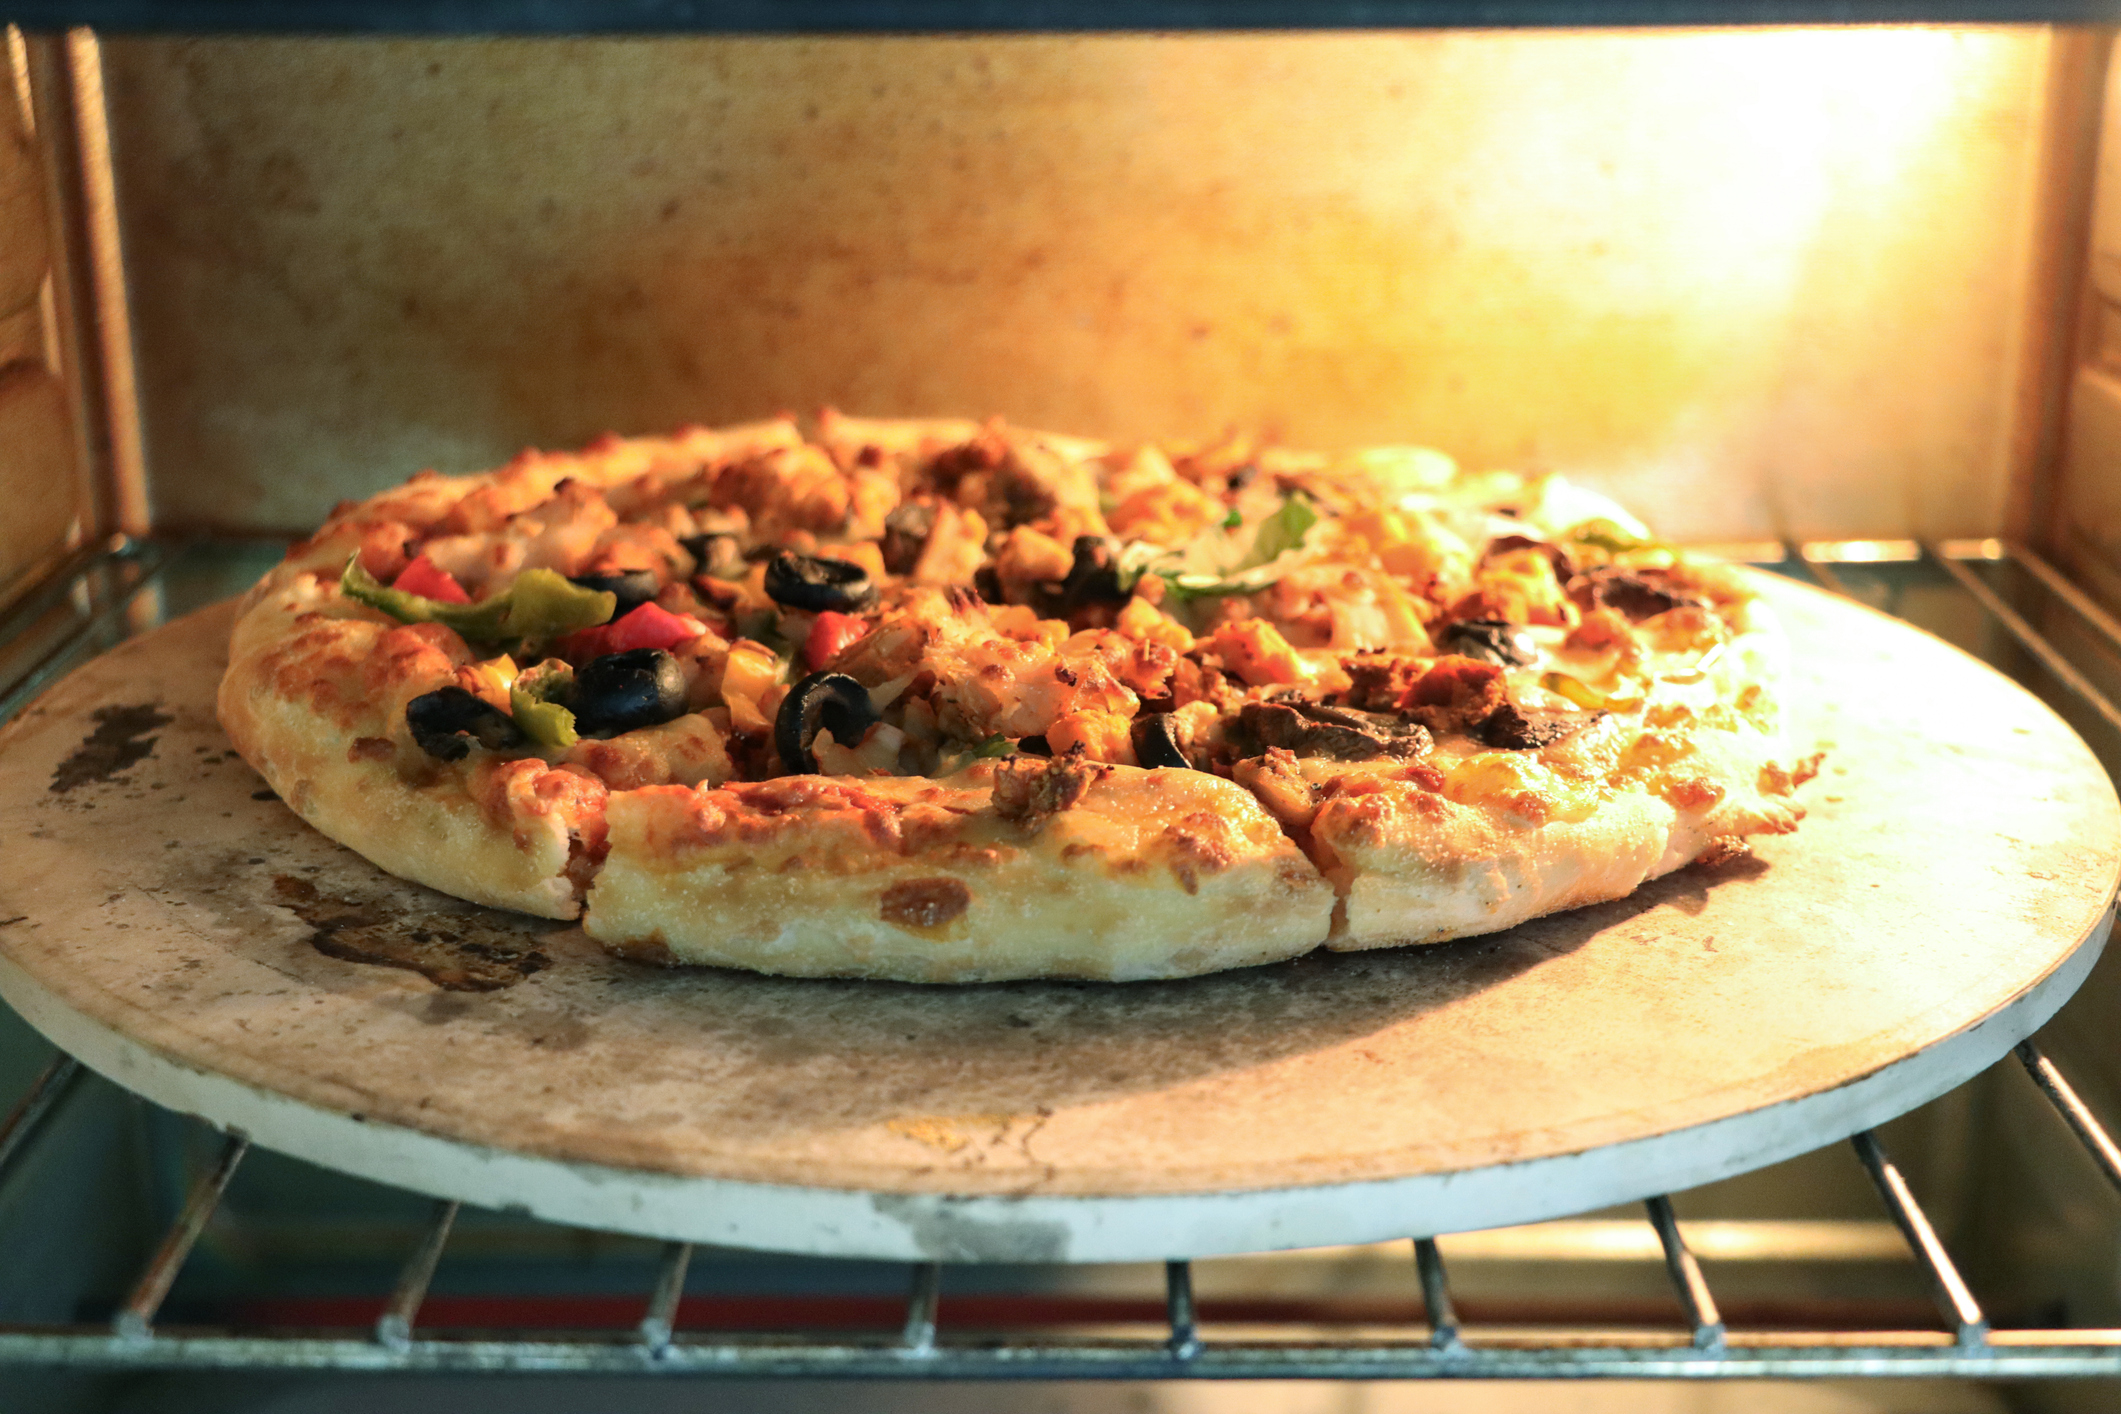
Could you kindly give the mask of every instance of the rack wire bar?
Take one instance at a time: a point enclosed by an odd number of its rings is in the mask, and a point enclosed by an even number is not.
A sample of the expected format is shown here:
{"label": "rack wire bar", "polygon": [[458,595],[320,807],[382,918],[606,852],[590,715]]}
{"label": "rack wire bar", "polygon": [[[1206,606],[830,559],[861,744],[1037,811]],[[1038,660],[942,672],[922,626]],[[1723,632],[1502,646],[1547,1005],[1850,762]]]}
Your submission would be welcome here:
{"label": "rack wire bar", "polygon": [[406,1262],[387,1306],[376,1322],[374,1338],[387,1345],[402,1349],[410,1341],[413,1324],[424,1300],[461,1205],[455,1200],[442,1200],[435,1204],[431,1220],[420,1242]]}
{"label": "rack wire bar", "polygon": [[1171,1331],[1167,1344],[1170,1355],[1181,1361],[1192,1361],[1201,1354],[1203,1346],[1198,1334],[1196,1310],[1189,1261],[1170,1261],[1165,1264],[1167,1320]]}
{"label": "rack wire bar", "polygon": [[113,1331],[122,1341],[143,1341],[151,1337],[154,1318],[189,1253],[203,1231],[249,1145],[248,1137],[232,1131],[227,1137],[216,1163],[195,1185],[181,1213],[143,1271],[126,1301],[113,1318]]}
{"label": "rack wire bar", "polygon": [[1929,556],[1939,565],[2059,681],[2117,731],[2121,733],[2121,710],[2112,701],[2012,607],[1964,563],[1933,549]]}
{"label": "rack wire bar", "polygon": [[693,1245],[685,1242],[664,1243],[657,1279],[647,1309],[638,1325],[639,1336],[652,1353],[660,1354],[669,1346],[675,1333],[678,1307],[682,1294]]}
{"label": "rack wire bar", "polygon": [[1668,1196],[1661,1195],[1645,1200],[1646,1211],[1662,1245],[1666,1269],[1689,1320],[1696,1348],[1713,1349],[1723,1346],[1727,1329],[1694,1255],[1685,1243]]}
{"label": "rack wire bar", "polygon": [[1440,1350],[1455,1351],[1462,1347],[1459,1319],[1449,1291],[1447,1272],[1435,1240],[1429,1237],[1418,1237],[1413,1240],[1414,1254],[1425,1307],[1431,1329],[1431,1345]]}
{"label": "rack wire bar", "polygon": [[29,1150],[30,1141],[41,1131],[44,1124],[57,1110],[81,1072],[80,1062],[61,1052],[39,1075],[0,1126],[0,1184],[4,1184],[14,1167]]}
{"label": "rack wire bar", "polygon": [[2016,1046],[2016,1053],[2035,1083],[2048,1098],[2103,1172],[2110,1184],[2121,1192],[2121,1148],[2050,1060],[2029,1039]]}
{"label": "rack wire bar", "polygon": [[677,1340],[655,1355],[627,1332],[599,1335],[423,1336],[399,1352],[365,1337],[310,1333],[158,1330],[148,1339],[128,1341],[91,1328],[0,1329],[0,1358],[6,1365],[145,1370],[265,1369],[451,1373],[608,1373],[694,1376],[913,1379],[1270,1379],[1538,1378],[1845,1379],[1869,1376],[2014,1378],[2121,1377],[2121,1331],[2049,1329],[2001,1331],[1991,1343],[1967,1346],[1938,1331],[1734,1333],[1723,1349],[1700,1350],[1678,1331],[1631,1338],[1606,1332],[1481,1333],[1459,1350],[1444,1351],[1421,1339],[1217,1339],[1178,1361],[1167,1340],[1045,1335],[1026,1339],[941,1341],[928,1356],[912,1360],[894,1335],[793,1338],[753,1335]]}
{"label": "rack wire bar", "polygon": [[933,1351],[936,1343],[937,1314],[941,1280],[941,1264],[931,1262],[913,1265],[907,1312],[900,1340],[901,1345],[911,1351],[925,1354]]}
{"label": "rack wire bar", "polygon": [[1852,1136],[1851,1142],[1893,1218],[1902,1231],[1930,1279],[1941,1310],[1961,1346],[1980,1346],[1988,1337],[1987,1320],[1902,1175],[1883,1150],[1873,1132],[1866,1130]]}
{"label": "rack wire bar", "polygon": [[[2099,632],[2111,647],[2121,650],[2121,623],[2066,578],[2042,557],[2023,545],[2012,543],[2006,547],[2007,556],[2034,576],[2043,587]],[[1949,559],[1965,558],[1946,554]]]}

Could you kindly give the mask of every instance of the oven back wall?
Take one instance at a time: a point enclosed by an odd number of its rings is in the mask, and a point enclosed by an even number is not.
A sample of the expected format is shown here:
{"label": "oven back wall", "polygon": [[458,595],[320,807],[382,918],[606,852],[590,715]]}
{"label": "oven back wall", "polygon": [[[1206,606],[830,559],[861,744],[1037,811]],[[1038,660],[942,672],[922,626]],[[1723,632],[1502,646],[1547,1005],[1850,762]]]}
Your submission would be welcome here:
{"label": "oven back wall", "polygon": [[1323,446],[1422,440],[1471,462],[1572,470],[1617,492],[1679,537],[1992,534],[2004,529],[2034,468],[2056,221],[2057,33],[1905,30],[1821,32],[613,41],[108,40],[103,48],[153,505],[161,526],[289,531],[426,465],[475,470],[524,446],[834,405],[867,414],[974,413],[1119,438],[1206,435],[1236,424]]}

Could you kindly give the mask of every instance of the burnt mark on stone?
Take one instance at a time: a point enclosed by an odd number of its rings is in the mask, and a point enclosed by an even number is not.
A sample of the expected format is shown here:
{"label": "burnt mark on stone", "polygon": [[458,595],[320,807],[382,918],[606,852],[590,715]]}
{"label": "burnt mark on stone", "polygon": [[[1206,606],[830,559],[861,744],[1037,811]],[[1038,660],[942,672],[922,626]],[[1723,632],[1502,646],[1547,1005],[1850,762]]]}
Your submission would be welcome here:
{"label": "burnt mark on stone", "polygon": [[277,874],[273,881],[275,899],[315,930],[307,941],[322,954],[344,961],[395,967],[420,973],[440,988],[455,992],[489,992],[509,987],[552,965],[549,958],[521,933],[471,916],[443,913],[416,915],[387,913],[379,904],[329,897],[308,880]]}
{"label": "burnt mark on stone", "polygon": [[98,725],[54,771],[49,787],[51,793],[64,795],[85,784],[107,782],[151,754],[158,738],[150,734],[174,722],[174,717],[161,711],[156,703],[132,705],[116,705],[97,709],[91,716]]}

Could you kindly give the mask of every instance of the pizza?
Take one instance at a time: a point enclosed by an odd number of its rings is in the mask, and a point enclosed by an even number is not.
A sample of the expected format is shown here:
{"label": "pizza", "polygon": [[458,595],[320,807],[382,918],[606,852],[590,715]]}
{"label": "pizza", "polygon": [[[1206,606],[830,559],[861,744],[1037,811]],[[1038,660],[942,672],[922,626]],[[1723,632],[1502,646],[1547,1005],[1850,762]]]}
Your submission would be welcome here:
{"label": "pizza", "polygon": [[1794,830],[1809,762],[1787,762],[1777,728],[1781,635],[1744,571],[1681,554],[1612,502],[1554,476],[1462,471],[1440,452],[1395,446],[1327,456],[1232,436],[1194,445],[1122,445],[974,421],[861,419],[826,411],[806,426],[793,418],[526,454],[481,476],[421,474],[399,488],[341,507],[240,601],[218,713],[239,752],[304,820],[392,873],[469,900],[580,924],[612,952],[649,962],[926,982],[1172,978],[1338,950],[1442,942],[1629,893],[1651,877],[1743,854],[1748,837]]}

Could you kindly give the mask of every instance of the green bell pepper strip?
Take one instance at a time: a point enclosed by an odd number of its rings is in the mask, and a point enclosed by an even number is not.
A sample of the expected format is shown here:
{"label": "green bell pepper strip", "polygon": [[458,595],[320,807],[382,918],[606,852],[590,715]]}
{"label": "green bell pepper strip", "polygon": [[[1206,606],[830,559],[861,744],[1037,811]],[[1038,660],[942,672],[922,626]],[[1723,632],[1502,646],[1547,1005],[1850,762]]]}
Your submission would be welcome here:
{"label": "green bell pepper strip", "polygon": [[571,748],[579,740],[573,712],[561,704],[573,692],[574,676],[572,668],[561,660],[549,659],[518,674],[510,688],[511,713],[518,728],[540,748],[559,750]]}
{"label": "green bell pepper strip", "polygon": [[436,622],[452,628],[468,640],[491,643],[540,641],[608,622],[616,611],[617,597],[613,592],[590,590],[574,584],[551,569],[536,568],[522,571],[507,591],[476,603],[452,604],[384,586],[360,566],[357,556],[350,558],[341,578],[341,590],[349,597],[407,623]]}

